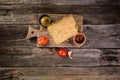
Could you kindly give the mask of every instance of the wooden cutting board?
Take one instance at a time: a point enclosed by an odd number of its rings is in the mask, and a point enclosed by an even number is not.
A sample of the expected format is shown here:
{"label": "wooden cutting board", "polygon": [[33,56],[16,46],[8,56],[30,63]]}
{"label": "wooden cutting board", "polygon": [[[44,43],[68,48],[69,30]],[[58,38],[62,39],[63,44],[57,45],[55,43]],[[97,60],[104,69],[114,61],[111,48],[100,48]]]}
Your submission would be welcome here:
{"label": "wooden cutting board", "polygon": [[[38,38],[42,36],[47,36],[48,40],[48,42],[45,46],[41,46],[37,44],[37,47],[76,47],[72,44],[74,43],[71,43],[70,39],[67,40],[59,44],[59,45],[55,43],[51,36],[50,35],[48,30],[40,25],[40,30],[35,30],[37,29],[30,28],[28,33],[27,38],[33,37],[37,35],[37,39]],[[78,32],[82,32],[83,18],[81,15],[74,15],[74,18],[76,23],[78,27]],[[61,20],[63,17],[69,15],[67,14],[46,14],[51,17],[52,21],[55,22]],[[39,16],[43,15],[45,14],[42,14]],[[33,31],[34,33],[35,34],[32,33]]]}

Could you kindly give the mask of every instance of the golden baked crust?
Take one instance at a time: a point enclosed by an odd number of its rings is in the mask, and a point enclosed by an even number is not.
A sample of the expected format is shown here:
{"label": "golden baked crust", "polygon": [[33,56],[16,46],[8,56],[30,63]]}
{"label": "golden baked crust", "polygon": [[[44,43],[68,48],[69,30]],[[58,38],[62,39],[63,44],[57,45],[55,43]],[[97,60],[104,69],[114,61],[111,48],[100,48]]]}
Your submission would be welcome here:
{"label": "golden baked crust", "polygon": [[68,39],[74,35],[78,33],[76,26],[76,23],[72,14],[70,14],[64,17],[60,20],[59,21],[52,24],[48,26],[48,30],[53,39],[56,44],[59,44],[63,42]]}

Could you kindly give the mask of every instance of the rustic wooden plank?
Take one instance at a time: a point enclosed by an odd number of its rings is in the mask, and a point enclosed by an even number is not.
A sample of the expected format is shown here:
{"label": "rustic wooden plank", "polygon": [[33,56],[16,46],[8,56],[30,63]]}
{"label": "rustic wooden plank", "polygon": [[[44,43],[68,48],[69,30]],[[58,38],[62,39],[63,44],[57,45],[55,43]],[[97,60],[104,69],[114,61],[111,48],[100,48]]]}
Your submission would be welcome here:
{"label": "rustic wooden plank", "polygon": [[17,70],[9,69],[1,69],[0,67],[0,80],[19,80],[19,76],[20,76],[18,71]]}
{"label": "rustic wooden plank", "polygon": [[[87,40],[85,45],[81,47],[84,48],[120,48],[120,24],[112,24],[110,25],[84,25],[83,28],[83,33],[85,33],[87,37]],[[29,25],[0,25],[0,46],[7,46],[5,45],[10,46],[34,46],[35,48],[36,44],[36,39],[31,40],[27,40],[25,39],[27,34],[28,28]],[[38,28],[39,28],[39,25],[32,25],[33,27]]]}
{"label": "rustic wooden plank", "polygon": [[43,49],[31,47],[28,48],[24,47],[5,47],[3,48],[4,47],[0,48],[0,66],[25,66],[23,67],[28,66],[35,67],[36,65],[36,67],[40,66],[41,67],[46,67],[44,66],[51,67],[49,66],[53,67],[57,66],[60,67],[64,66],[67,67],[71,67],[75,66],[73,67],[84,66],[119,66],[120,64],[120,49],[69,49],[73,51],[72,58],[73,56],[73,60],[71,60],[67,57],[65,58],[61,58],[56,54],[58,53],[54,54],[53,53],[48,50],[50,49]]}
{"label": "rustic wooden plank", "polygon": [[[64,13],[69,13],[84,14],[86,13],[91,14],[101,14],[99,13],[104,14],[112,14],[119,13],[119,10],[120,6],[118,5],[58,5],[52,4],[44,5],[38,4],[40,5],[36,5],[32,4],[34,5],[17,5],[7,6],[9,7],[2,5],[4,6],[1,6],[3,10],[3,8],[5,9],[9,9],[11,8],[14,13],[19,13],[17,14],[24,13],[25,13],[29,11],[29,13],[39,13],[43,12],[50,13],[59,13],[57,14]],[[20,12],[23,11],[25,12]],[[7,8],[4,8],[5,7]]]}
{"label": "rustic wooden plank", "polygon": [[16,39],[21,39],[26,37],[28,31],[26,30],[28,30],[28,26],[24,25],[0,25],[0,40],[4,39],[2,40],[9,39],[7,40]]}
{"label": "rustic wooden plank", "polygon": [[[114,26],[110,25],[102,25],[104,26],[100,25],[95,25],[91,27],[89,26],[90,25],[86,26],[85,30],[83,27],[83,32],[86,34],[87,38],[86,45],[82,46],[85,48],[86,47],[90,48],[88,47],[93,48],[120,48],[119,46],[120,44],[120,39],[119,34],[120,36],[120,31],[118,29],[120,28],[118,24],[117,26],[116,23]],[[113,42],[118,42],[116,43]],[[89,42],[90,40],[90,44]],[[113,46],[115,47],[112,47]]]}
{"label": "rustic wooden plank", "polygon": [[74,76],[76,75],[73,75],[69,76],[41,76],[37,77],[33,76],[30,76],[26,77],[28,76],[21,77],[22,79],[27,80],[38,80],[36,79],[40,80],[38,79],[43,80],[49,80],[47,79],[52,80],[119,80],[120,78],[119,76],[108,76],[110,77],[106,76],[102,76],[104,77],[98,76],[82,76],[82,77],[78,75]]}
{"label": "rustic wooden plank", "polygon": [[[0,70],[1,77],[0,78],[3,79],[8,76],[16,75],[17,79],[18,78],[17,80],[22,80],[20,79],[29,80],[36,80],[34,79],[38,80],[36,79],[45,80],[57,80],[55,79],[60,80],[76,80],[80,79],[87,80],[102,80],[100,79],[105,80],[118,80],[120,79],[119,74],[120,76],[120,68],[118,67],[15,67],[9,68],[5,67]],[[14,77],[10,79],[15,79],[16,80],[15,77]],[[9,79],[11,78],[7,78]]]}
{"label": "rustic wooden plank", "polygon": [[0,5],[1,10],[0,8],[0,24],[39,24],[39,18],[41,14],[41,13],[46,14],[70,14],[68,13],[78,14],[82,15],[84,19],[84,24],[109,24],[120,23],[119,15],[120,13],[120,7],[117,5],[2,5],[1,7]]}
{"label": "rustic wooden plank", "polygon": [[[86,24],[91,25],[99,25],[102,24],[100,25],[107,24],[115,24],[120,23],[120,21],[118,17],[120,16],[117,14],[81,14],[83,17],[83,22],[86,26]],[[36,14],[12,14],[8,16],[0,16],[0,24],[29,24],[34,25],[35,24],[39,25],[39,20],[40,16]],[[5,13],[4,11],[3,14]]]}
{"label": "rustic wooden plank", "polygon": [[111,4],[116,5],[114,4],[119,4],[120,2],[119,0],[56,0],[58,1],[54,0],[30,0],[32,1],[26,0],[0,0],[0,3],[3,4],[55,4],[60,5],[65,4],[69,5],[67,4],[71,5],[69,4],[80,5],[88,5],[95,4],[99,5],[104,4]]}

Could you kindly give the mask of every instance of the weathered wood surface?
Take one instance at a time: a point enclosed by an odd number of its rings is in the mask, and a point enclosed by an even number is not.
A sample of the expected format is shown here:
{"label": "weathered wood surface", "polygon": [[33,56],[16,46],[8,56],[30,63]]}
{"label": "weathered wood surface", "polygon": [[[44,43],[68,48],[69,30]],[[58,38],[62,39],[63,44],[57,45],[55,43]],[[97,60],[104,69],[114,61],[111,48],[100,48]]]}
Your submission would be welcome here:
{"label": "weathered wood surface", "polygon": [[73,52],[73,56],[72,54],[73,60],[71,60],[67,57],[65,58],[61,58],[56,54],[58,53],[54,54],[51,54],[53,53],[48,50],[50,49],[42,49],[30,47],[7,47],[5,48],[0,48],[0,66],[4,66],[3,67],[7,66],[11,67],[9,66],[26,66],[31,67],[29,66],[33,67],[36,66],[36,67],[40,66],[38,67],[52,67],[56,66],[61,67],[71,67],[75,66],[73,67],[90,66],[120,66],[120,50],[118,49],[71,49]]}
{"label": "weathered wood surface", "polygon": [[[55,79],[60,80],[119,80],[120,78],[120,68],[118,67],[15,67],[9,68],[3,67],[5,68],[1,68],[0,72],[1,77],[0,78],[1,80],[6,79],[4,80],[9,79],[13,79],[14,77],[14,80],[57,80]],[[11,76],[13,77],[10,77]]]}
{"label": "weathered wood surface", "polygon": [[68,14],[72,13],[82,15],[84,19],[84,24],[111,24],[120,23],[120,19],[117,17],[120,17],[120,6],[118,5],[53,5],[47,4],[49,5],[1,5],[0,8],[0,24],[39,24],[39,18],[41,14],[51,13],[53,14],[57,13],[58,14],[66,14],[64,13]]}
{"label": "weathered wood surface", "polygon": [[[84,48],[120,48],[120,24],[112,24],[110,25],[84,25],[83,28],[83,33],[85,33],[87,37],[87,40],[85,45],[81,47]],[[27,40],[25,39],[28,31],[28,26],[30,25],[0,25],[0,46],[5,47],[7,46],[5,45],[10,46],[32,46],[36,47],[36,43],[35,42],[37,41],[33,40]],[[32,26],[36,28],[40,26],[38,25],[34,25]]]}
{"label": "weathered wood surface", "polygon": [[54,0],[30,0],[32,1],[26,0],[0,0],[0,3],[3,4],[54,4],[61,5],[65,4],[70,5],[90,5],[97,4],[95,5],[108,4],[115,5],[116,4],[120,4],[120,1],[118,0],[56,0],[58,1]]}
{"label": "weathered wood surface", "polygon": [[[0,67],[0,80],[120,80],[119,74],[120,75],[120,40],[120,1],[118,0],[0,0]],[[74,52],[73,56],[72,54],[73,60],[69,60],[68,58],[61,58],[57,56],[57,54],[53,55],[52,53],[47,53],[50,51],[46,48],[38,48],[37,49],[34,38],[33,40],[25,40],[26,34],[27,36],[28,25],[34,25],[35,29],[39,27],[39,23],[38,21],[41,14],[61,14],[72,13],[82,15],[84,18],[84,27],[83,31],[87,36],[87,40],[86,44],[81,48],[83,49],[70,49]]]}

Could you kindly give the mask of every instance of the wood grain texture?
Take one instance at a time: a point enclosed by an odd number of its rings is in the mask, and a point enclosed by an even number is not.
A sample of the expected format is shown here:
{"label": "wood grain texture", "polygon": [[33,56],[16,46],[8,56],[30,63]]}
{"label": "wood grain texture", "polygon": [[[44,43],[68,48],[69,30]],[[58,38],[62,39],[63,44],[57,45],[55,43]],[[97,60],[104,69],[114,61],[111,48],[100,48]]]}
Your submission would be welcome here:
{"label": "wood grain texture", "polygon": [[70,76],[55,76],[57,77],[53,76],[44,76],[40,77],[42,76],[37,77],[31,76],[33,77],[27,76],[21,77],[22,79],[29,80],[27,79],[32,80],[36,80],[34,79],[38,80],[36,79],[40,80],[38,79],[43,80],[49,80],[47,79],[52,80],[57,80],[55,79],[60,80],[81,80],[79,79],[84,80],[102,80],[100,79],[105,80],[119,80],[120,79],[119,76],[108,76],[110,77],[106,76],[101,76],[103,77],[99,76],[91,76],[85,77],[87,76],[82,76],[82,77],[78,75],[74,76],[72,75]]}
{"label": "wood grain texture", "polygon": [[120,6],[116,5],[1,5],[0,8],[0,24],[39,24],[39,19],[41,14],[71,14],[71,13],[75,14],[79,14],[83,16],[84,24],[111,24],[120,23],[120,19],[118,18],[120,13]]}
{"label": "wood grain texture", "polygon": [[19,71],[18,71],[14,69],[4,69],[0,68],[0,80],[20,80],[19,75],[20,77],[20,75]]}
{"label": "wood grain texture", "polygon": [[[0,80],[120,80],[120,26],[120,1],[118,0],[0,0]],[[48,48],[37,48],[36,45],[36,39],[28,40],[25,39],[26,35],[27,35],[28,25],[33,25],[33,27],[37,29],[40,27],[39,24],[39,18],[41,14],[67,14],[69,13],[78,14],[83,16],[84,20],[84,27],[83,31],[87,36],[87,40],[86,44],[81,48],[83,49],[69,49],[73,51],[73,56],[72,54],[73,60],[68,59],[67,57],[65,58],[61,58],[56,54],[52,54],[49,50]]]}
{"label": "wood grain texture", "polygon": [[38,79],[43,80],[57,80],[55,79],[60,80],[102,80],[100,79],[105,80],[118,80],[120,79],[119,74],[120,76],[120,68],[118,67],[14,67],[10,68],[4,67],[5,68],[1,68],[0,73],[1,71],[0,75],[1,73],[2,77],[0,77],[2,79],[6,78],[5,77],[15,75],[16,78],[17,76],[17,79],[16,79],[13,77],[15,80],[40,80]]}
{"label": "wood grain texture", "polygon": [[[85,33],[87,37],[87,40],[84,46],[81,47],[84,48],[120,48],[120,24],[113,24],[109,25],[84,25],[83,28],[83,33]],[[0,25],[0,46],[6,47],[6,45],[9,46],[34,46],[35,48],[36,44],[36,39],[31,40],[27,40],[25,39],[28,31],[28,26],[30,25]],[[38,28],[39,28],[39,25],[32,25],[33,27]]]}
{"label": "wood grain texture", "polygon": [[72,4],[77,5],[91,5],[95,4],[99,5],[104,4],[113,4],[111,5],[119,4],[120,1],[118,0],[56,0],[58,1],[54,0],[30,0],[32,1],[26,0],[0,0],[0,3],[3,4],[55,4],[60,5],[66,4],[69,5],[67,4],[71,5],[70,4],[74,5]]}
{"label": "wood grain texture", "polygon": [[61,58],[56,54],[58,53],[53,54],[53,53],[48,50],[50,49],[42,49],[30,47],[29,48],[23,47],[7,47],[5,48],[0,48],[0,66],[4,66],[2,67],[9,66],[14,66],[12,67],[16,66],[35,67],[35,66],[38,67],[38,66],[43,67],[71,67],[88,66],[119,66],[120,64],[120,50],[118,49],[69,49],[73,51],[72,58],[73,56],[73,60],[71,60],[67,57],[65,58]]}

